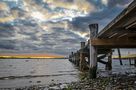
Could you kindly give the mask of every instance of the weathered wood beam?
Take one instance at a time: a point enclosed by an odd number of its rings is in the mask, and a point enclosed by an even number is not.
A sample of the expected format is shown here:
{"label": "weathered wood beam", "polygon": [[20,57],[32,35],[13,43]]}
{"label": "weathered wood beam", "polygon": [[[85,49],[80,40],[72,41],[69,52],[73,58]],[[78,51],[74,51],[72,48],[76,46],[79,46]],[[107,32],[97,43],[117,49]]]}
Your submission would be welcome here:
{"label": "weathered wood beam", "polygon": [[85,46],[85,42],[81,42],[80,57],[79,67],[81,71],[84,71],[85,67],[85,56],[84,49],[83,49]]}
{"label": "weathered wood beam", "polygon": [[106,65],[106,70],[111,70],[112,68],[112,48],[111,50],[108,54],[108,63]]}
{"label": "weathered wood beam", "polygon": [[97,47],[108,48],[136,48],[136,39],[128,39],[120,38],[114,39],[116,38],[110,39],[104,39],[94,38],[90,40],[91,44],[92,45]]}
{"label": "weathered wood beam", "polygon": [[98,62],[106,65],[108,62],[101,60],[98,59]]}
{"label": "weathered wood beam", "polygon": [[101,38],[105,37],[109,37],[107,33],[109,33],[113,31],[115,29],[119,27],[127,27],[128,28],[133,27],[129,25],[134,22],[136,19],[135,15],[136,9],[136,1],[135,0],[125,9],[111,22],[102,30],[100,31],[98,37]]}
{"label": "weathered wood beam", "polygon": [[77,50],[76,55],[76,66],[79,66],[80,58],[80,54]]}
{"label": "weathered wood beam", "polygon": [[[97,48],[93,46],[91,42],[90,43],[90,62],[89,75],[90,78],[96,78],[97,76],[96,71],[97,73]],[[91,24],[90,26],[89,24],[90,32],[90,37],[91,39],[95,38],[98,32],[98,24]]]}

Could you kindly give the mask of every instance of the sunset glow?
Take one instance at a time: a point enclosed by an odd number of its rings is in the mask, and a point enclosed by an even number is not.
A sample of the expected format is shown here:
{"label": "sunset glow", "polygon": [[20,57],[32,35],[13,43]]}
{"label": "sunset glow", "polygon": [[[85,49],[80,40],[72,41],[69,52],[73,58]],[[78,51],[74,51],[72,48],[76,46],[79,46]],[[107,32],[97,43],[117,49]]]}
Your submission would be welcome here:
{"label": "sunset glow", "polygon": [[64,56],[58,55],[44,54],[0,54],[0,58],[64,58]]}

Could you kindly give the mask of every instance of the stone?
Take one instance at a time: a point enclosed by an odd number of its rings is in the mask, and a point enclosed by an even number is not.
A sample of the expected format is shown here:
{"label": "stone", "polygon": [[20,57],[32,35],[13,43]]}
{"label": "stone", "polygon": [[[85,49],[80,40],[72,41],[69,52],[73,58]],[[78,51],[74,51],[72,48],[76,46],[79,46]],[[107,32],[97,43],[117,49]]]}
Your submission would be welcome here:
{"label": "stone", "polygon": [[60,90],[60,87],[56,86],[51,86],[53,87],[49,87],[49,90]]}
{"label": "stone", "polygon": [[41,81],[37,81],[37,83],[41,83]]}
{"label": "stone", "polygon": [[67,84],[64,84],[60,85],[60,88],[63,89],[68,88]]}

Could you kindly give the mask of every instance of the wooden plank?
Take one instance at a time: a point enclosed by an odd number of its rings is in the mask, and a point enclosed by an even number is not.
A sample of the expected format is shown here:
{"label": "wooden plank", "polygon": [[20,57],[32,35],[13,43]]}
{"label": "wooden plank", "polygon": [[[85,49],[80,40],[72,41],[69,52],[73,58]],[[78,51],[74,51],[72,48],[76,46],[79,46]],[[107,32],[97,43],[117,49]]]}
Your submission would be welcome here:
{"label": "wooden plank", "polygon": [[130,25],[131,24],[136,21],[135,13],[136,11],[136,0],[135,0],[125,9],[112,21],[101,31],[99,32],[98,36],[99,38],[108,37],[108,33],[109,33],[120,27],[125,28],[125,27],[130,28],[131,28]]}
{"label": "wooden plank", "polygon": [[98,47],[104,47],[107,48],[105,47],[110,48],[136,48],[136,39],[129,39],[123,38],[119,38],[115,39],[117,38],[109,39],[104,39],[95,38],[91,39],[90,43],[91,41],[91,45]]}

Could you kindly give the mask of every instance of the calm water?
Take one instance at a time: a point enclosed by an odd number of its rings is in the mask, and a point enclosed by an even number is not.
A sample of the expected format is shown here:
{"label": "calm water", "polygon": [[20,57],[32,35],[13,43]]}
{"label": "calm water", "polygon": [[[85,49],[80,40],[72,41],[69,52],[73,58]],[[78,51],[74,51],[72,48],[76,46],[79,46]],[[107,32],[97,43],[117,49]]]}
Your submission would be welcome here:
{"label": "calm water", "polygon": [[[74,65],[66,59],[0,59],[0,88],[8,88],[21,87],[35,85],[40,85],[38,84],[44,85],[48,85],[54,83],[68,83],[74,81],[78,81],[79,79],[79,73],[80,73]],[[109,74],[117,74],[122,73],[120,74],[130,73],[134,73],[136,72],[136,68],[134,66],[130,66],[129,63],[129,61],[123,61],[123,66],[120,66],[119,61],[117,60],[113,60],[113,65],[112,63],[113,68],[110,72],[105,70],[105,66],[99,63],[98,64],[98,68],[99,76],[105,76]],[[133,61],[132,62],[133,64]],[[1,78],[2,77],[4,78]]]}
{"label": "calm water", "polygon": [[77,69],[66,59],[0,59],[0,77],[5,77],[4,80],[0,80],[0,88],[15,87],[20,87],[34,85],[42,84],[45,85],[53,83],[66,83],[79,80],[78,79],[78,73],[79,73]]}

